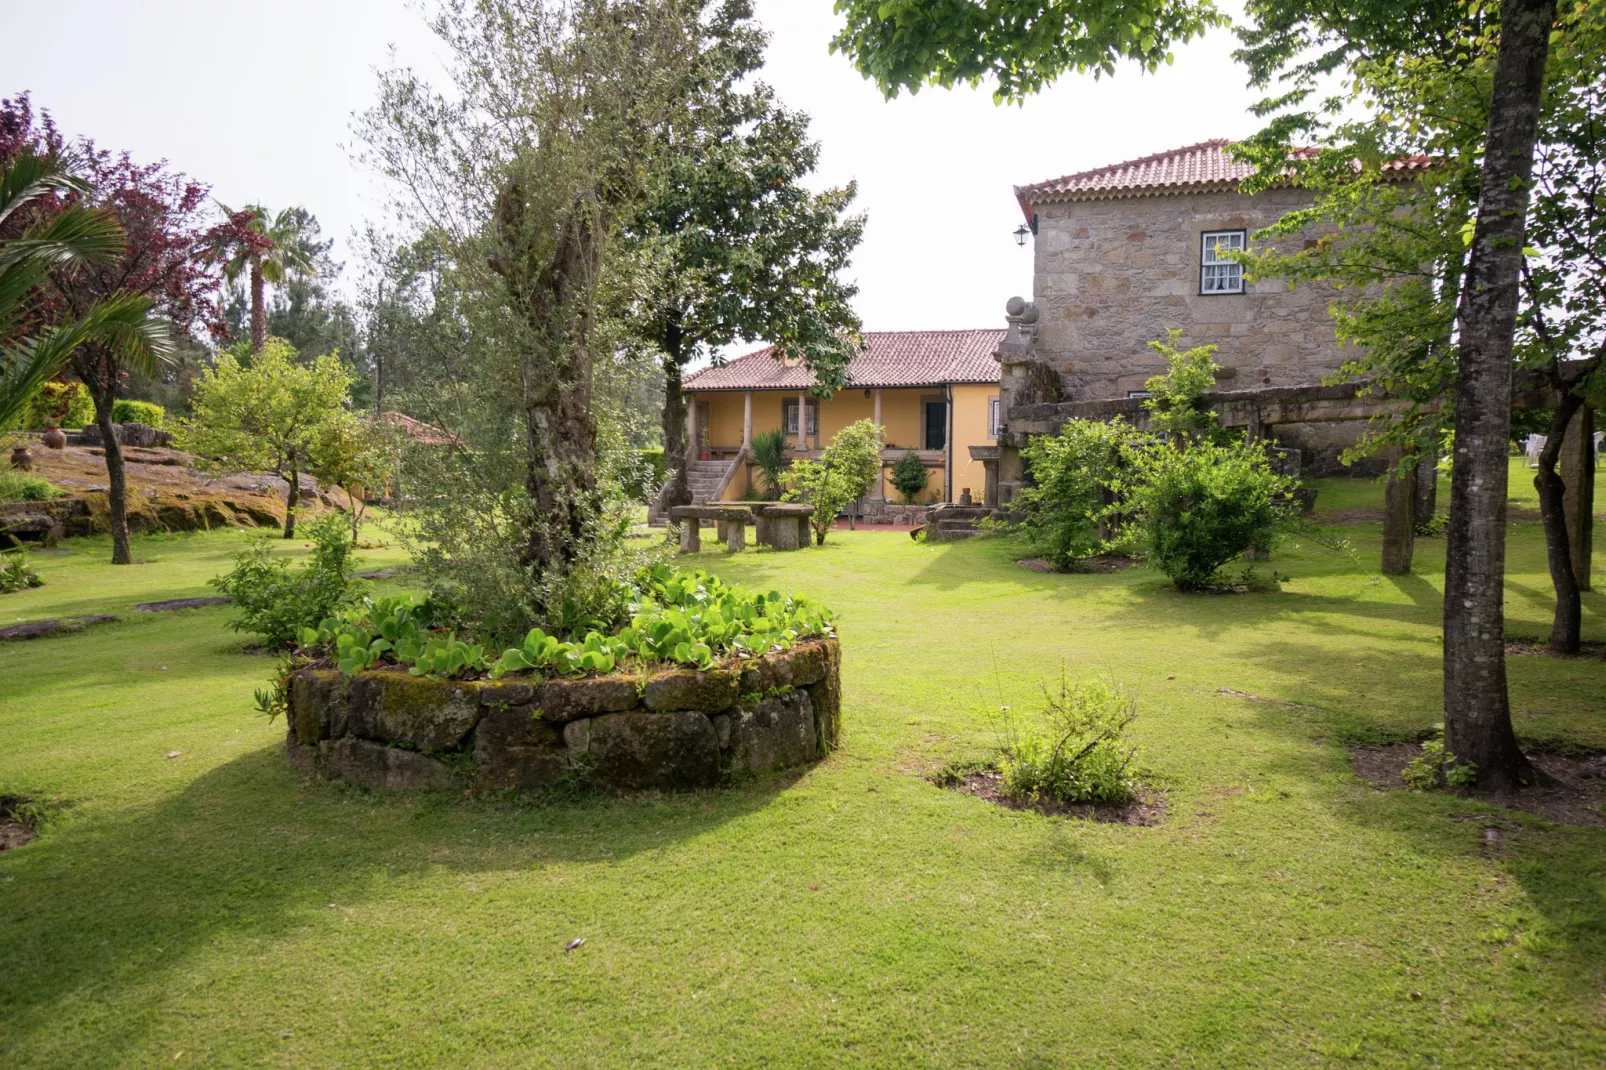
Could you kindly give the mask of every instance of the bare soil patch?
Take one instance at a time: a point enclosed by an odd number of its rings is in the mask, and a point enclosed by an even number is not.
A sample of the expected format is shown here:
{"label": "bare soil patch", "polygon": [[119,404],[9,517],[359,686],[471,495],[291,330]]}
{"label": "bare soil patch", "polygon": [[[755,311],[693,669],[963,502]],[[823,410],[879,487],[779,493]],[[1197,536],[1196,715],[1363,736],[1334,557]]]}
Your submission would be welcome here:
{"label": "bare soil patch", "polygon": [[[1137,562],[1132,558],[1119,555],[1096,555],[1077,562],[1077,567],[1066,574],[1089,573],[1098,573],[1105,574],[1118,572],[1134,567]],[[1017,566],[1032,572],[1043,574],[1058,572],[1050,562],[1042,558],[1028,558],[1016,561]]]}
{"label": "bare soil patch", "polygon": [[1158,825],[1165,814],[1165,799],[1163,794],[1146,792],[1133,802],[1122,804],[1097,804],[1063,805],[1049,801],[1017,798],[1004,791],[1000,774],[995,770],[979,770],[954,778],[942,786],[961,794],[977,797],[1000,807],[1015,810],[1029,810],[1051,816],[1078,817],[1096,821],[1147,827]]}
{"label": "bare soil patch", "polygon": [[[1552,753],[1530,753],[1530,760],[1547,779],[1545,784],[1518,792],[1453,792],[1465,798],[1481,800],[1540,816],[1557,824],[1606,828],[1606,755],[1577,756]],[[1390,790],[1408,790],[1401,774],[1405,767],[1422,752],[1418,742],[1350,747],[1357,775],[1379,787]]]}
{"label": "bare soil patch", "polygon": [[1606,658],[1606,643],[1586,642],[1581,644],[1580,652],[1575,655],[1559,654],[1551,650],[1545,642],[1537,640],[1517,639],[1507,639],[1505,646],[1507,654],[1513,656],[1560,658],[1564,659],[1583,658]]}
{"label": "bare soil patch", "polygon": [[13,797],[0,797],[0,852],[22,846],[37,837],[35,830],[22,811],[24,800]]}

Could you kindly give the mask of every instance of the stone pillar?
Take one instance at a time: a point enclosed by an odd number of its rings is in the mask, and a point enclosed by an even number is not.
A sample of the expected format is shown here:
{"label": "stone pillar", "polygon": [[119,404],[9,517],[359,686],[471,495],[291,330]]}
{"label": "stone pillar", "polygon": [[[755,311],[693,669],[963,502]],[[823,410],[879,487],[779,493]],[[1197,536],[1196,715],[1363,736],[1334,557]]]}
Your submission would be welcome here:
{"label": "stone pillar", "polygon": [[1591,576],[1595,467],[1593,443],[1594,407],[1581,406],[1566,430],[1558,465],[1559,474],[1566,487],[1563,504],[1573,568],[1580,590],[1592,591]]}
{"label": "stone pillar", "polygon": [[873,422],[879,426],[883,426],[883,393],[882,389],[878,388],[873,390]]}
{"label": "stone pillar", "polygon": [[799,392],[798,405],[798,429],[797,434],[799,450],[808,449],[807,409],[808,398],[807,391]]}
{"label": "stone pillar", "polygon": [[733,553],[739,552],[745,549],[746,543],[745,533],[746,525],[742,520],[725,521],[727,529],[726,538],[727,551]]}
{"label": "stone pillar", "polygon": [[1384,510],[1382,559],[1383,574],[1402,575],[1410,574],[1414,549],[1415,523],[1416,483],[1414,470],[1402,472],[1398,468],[1401,458],[1400,450],[1390,450],[1389,458],[1392,468],[1386,484]]}
{"label": "stone pillar", "polygon": [[688,518],[681,521],[680,549],[682,553],[700,553],[700,521],[695,518]]}
{"label": "stone pillar", "polygon": [[686,440],[687,460],[688,464],[696,460],[700,453],[698,440],[697,407],[695,396],[688,394],[685,397],[687,407],[686,422]]}
{"label": "stone pillar", "polygon": [[984,487],[983,504],[989,509],[999,509],[999,497],[998,478],[999,460],[984,460]]}
{"label": "stone pillar", "polygon": [[746,448],[750,447],[752,438],[752,392],[747,390],[744,394],[744,410],[742,447]]}

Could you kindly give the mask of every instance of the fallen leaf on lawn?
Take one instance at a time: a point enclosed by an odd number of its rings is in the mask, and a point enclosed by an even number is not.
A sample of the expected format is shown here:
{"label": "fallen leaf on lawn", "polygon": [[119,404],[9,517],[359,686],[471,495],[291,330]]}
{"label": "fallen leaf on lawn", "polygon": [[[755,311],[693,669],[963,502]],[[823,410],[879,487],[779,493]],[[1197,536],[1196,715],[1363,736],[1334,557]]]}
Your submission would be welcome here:
{"label": "fallen leaf on lawn", "polygon": [[586,938],[580,937],[572,940],[565,946],[565,953],[571,952],[577,949],[586,942]]}

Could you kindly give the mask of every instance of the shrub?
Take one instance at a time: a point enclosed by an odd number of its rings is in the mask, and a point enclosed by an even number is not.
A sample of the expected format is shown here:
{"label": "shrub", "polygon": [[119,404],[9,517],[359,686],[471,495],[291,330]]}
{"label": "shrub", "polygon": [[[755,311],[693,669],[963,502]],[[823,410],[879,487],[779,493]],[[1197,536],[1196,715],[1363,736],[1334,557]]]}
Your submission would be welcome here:
{"label": "shrub", "polygon": [[1130,445],[1122,451],[1127,470],[1122,483],[1122,510],[1129,516],[1126,533],[1149,562],[1170,578],[1181,592],[1206,590],[1213,586],[1223,565],[1250,549],[1268,550],[1283,531],[1298,524],[1298,509],[1291,503],[1295,480],[1275,473],[1264,447],[1251,443],[1198,443],[1185,448],[1179,441],[1150,445]]}
{"label": "shrub", "polygon": [[890,482],[902,497],[904,504],[913,504],[915,497],[925,490],[929,484],[930,476],[924,463],[915,451],[905,451],[893,465],[890,475]]}
{"label": "shrub", "polygon": [[21,426],[26,429],[37,430],[52,426],[77,429],[94,422],[95,417],[93,401],[87,386],[80,382],[49,381],[24,406]]}
{"label": "shrub", "polygon": [[31,561],[26,551],[21,548],[0,552],[0,595],[44,585],[42,580],[32,566]]}
{"label": "shrub", "polygon": [[306,524],[306,535],[314,545],[306,565],[293,570],[286,561],[273,559],[268,548],[276,541],[270,536],[256,537],[248,548],[236,554],[234,570],[212,581],[213,585],[231,598],[240,615],[230,622],[231,629],[259,634],[268,647],[285,647],[296,643],[306,628],[313,627],[362,596],[363,584],[352,576],[354,548],[347,535],[344,519],[329,513]]}
{"label": "shrub", "polygon": [[47,501],[63,496],[68,493],[40,477],[7,469],[0,469],[0,503],[23,501]]}
{"label": "shrub", "polygon": [[113,404],[113,423],[142,423],[154,428],[163,428],[165,421],[165,410],[161,405],[151,402],[127,399],[116,399]]}
{"label": "shrub", "polygon": [[1071,684],[1062,677],[1057,694],[1045,690],[1045,707],[1038,717],[1017,731],[1012,722],[1005,721],[1006,738],[1001,766],[1003,789],[1017,798],[1064,804],[1123,803],[1135,798],[1138,788],[1131,768],[1137,751],[1125,742],[1125,733],[1137,715],[1134,701],[1118,686],[1106,681],[1087,681]]}
{"label": "shrub", "polygon": [[622,490],[627,498],[635,502],[648,502],[656,497],[668,477],[664,449],[639,449],[630,451],[632,463],[627,466],[622,482]]}
{"label": "shrub", "polygon": [[785,474],[788,466],[784,433],[780,428],[754,433],[750,447],[750,454],[754,466],[758,471],[759,480],[762,484],[761,490],[770,501],[778,498],[782,492]]}
{"label": "shrub", "polygon": [[1144,383],[1149,396],[1142,403],[1149,416],[1149,426],[1155,431],[1185,439],[1201,436],[1217,427],[1217,415],[1202,404],[1202,396],[1215,384],[1218,367],[1212,359],[1217,347],[1212,344],[1197,346],[1184,351],[1177,350],[1177,342],[1183,332],[1178,329],[1170,329],[1167,341],[1149,341],[1148,346],[1167,360],[1167,374],[1152,377]]}
{"label": "shrub", "polygon": [[1444,788],[1467,788],[1475,785],[1477,778],[1475,763],[1460,763],[1445,750],[1441,724],[1436,735],[1423,743],[1421,754],[1403,769],[1401,775],[1406,784],[1416,790],[1429,791]]}
{"label": "shrub", "polygon": [[800,460],[793,463],[786,475],[788,490],[784,497],[789,501],[806,501],[816,507],[809,519],[818,545],[822,545],[837,515],[844,509],[870,490],[879,476],[882,429],[870,420],[860,420],[840,430],[818,461]]}
{"label": "shrub", "polygon": [[1034,437],[1022,452],[1032,482],[1022,490],[1017,500],[1021,523],[1037,551],[1059,571],[1071,571],[1080,560],[1100,552],[1105,547],[1099,527],[1115,494],[1122,447],[1135,441],[1133,429],[1121,421],[1072,420],[1056,435]]}

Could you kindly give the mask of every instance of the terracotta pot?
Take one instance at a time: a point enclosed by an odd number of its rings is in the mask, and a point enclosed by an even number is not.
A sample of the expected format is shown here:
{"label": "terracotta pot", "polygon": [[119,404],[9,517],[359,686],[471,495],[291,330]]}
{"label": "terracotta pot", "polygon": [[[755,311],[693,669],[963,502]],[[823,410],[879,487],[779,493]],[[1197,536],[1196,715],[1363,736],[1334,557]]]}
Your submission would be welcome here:
{"label": "terracotta pot", "polygon": [[64,432],[58,427],[50,427],[43,433],[42,440],[45,447],[54,450],[63,450],[67,443],[67,438]]}
{"label": "terracotta pot", "polygon": [[20,445],[13,448],[10,459],[10,464],[12,468],[24,471],[32,470],[33,454],[27,446]]}

